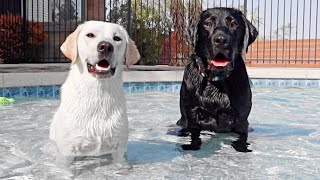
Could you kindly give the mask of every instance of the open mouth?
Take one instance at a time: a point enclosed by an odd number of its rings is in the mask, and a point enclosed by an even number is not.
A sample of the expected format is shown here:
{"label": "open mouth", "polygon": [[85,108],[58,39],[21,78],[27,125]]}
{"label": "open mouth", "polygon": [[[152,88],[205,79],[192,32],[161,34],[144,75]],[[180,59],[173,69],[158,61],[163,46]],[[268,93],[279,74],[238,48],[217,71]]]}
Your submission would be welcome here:
{"label": "open mouth", "polygon": [[212,58],[210,64],[211,66],[220,67],[226,67],[230,62],[228,58],[223,54],[222,53],[218,53],[213,59]]}
{"label": "open mouth", "polygon": [[93,74],[102,75],[113,75],[115,70],[115,68],[111,68],[110,64],[109,63],[106,59],[104,59],[100,60],[97,64],[93,65],[92,65],[88,63],[87,64],[88,72]]}

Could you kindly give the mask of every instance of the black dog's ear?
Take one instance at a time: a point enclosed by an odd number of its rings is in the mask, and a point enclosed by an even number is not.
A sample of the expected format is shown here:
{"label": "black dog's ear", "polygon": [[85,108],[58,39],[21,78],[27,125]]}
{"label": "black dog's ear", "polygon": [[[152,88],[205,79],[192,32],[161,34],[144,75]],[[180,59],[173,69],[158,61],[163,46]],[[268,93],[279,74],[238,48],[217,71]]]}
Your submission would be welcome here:
{"label": "black dog's ear", "polygon": [[246,54],[248,50],[248,46],[252,44],[255,40],[258,35],[258,32],[255,26],[249,21],[248,21],[244,15],[242,15],[243,19],[245,23],[245,31],[244,40],[243,44],[242,55],[245,61],[245,54]]}
{"label": "black dog's ear", "polygon": [[187,29],[186,32],[187,30],[187,38],[189,42],[192,46],[194,49],[197,42],[198,37],[197,36],[198,26],[200,19],[199,17],[198,19],[191,23]]}

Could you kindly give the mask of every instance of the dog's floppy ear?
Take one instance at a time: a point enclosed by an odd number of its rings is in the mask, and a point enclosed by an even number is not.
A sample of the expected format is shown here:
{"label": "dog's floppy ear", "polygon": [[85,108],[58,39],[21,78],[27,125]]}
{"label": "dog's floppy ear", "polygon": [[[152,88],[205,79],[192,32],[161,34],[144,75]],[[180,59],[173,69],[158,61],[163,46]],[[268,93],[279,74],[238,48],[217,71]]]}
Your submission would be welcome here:
{"label": "dog's floppy ear", "polygon": [[69,35],[61,46],[60,49],[64,55],[74,63],[76,61],[78,53],[77,44],[77,42],[78,36],[81,30],[81,26],[82,25],[78,26],[76,30]]}
{"label": "dog's floppy ear", "polygon": [[140,58],[140,54],[135,43],[129,36],[127,32],[123,27],[122,30],[125,36],[126,40],[126,46],[125,59],[125,63],[127,67],[128,67],[136,63],[137,63]]}
{"label": "dog's floppy ear", "polygon": [[197,36],[198,26],[200,19],[199,17],[198,19],[194,21],[194,22],[190,24],[186,31],[187,31],[187,38],[189,42],[192,46],[194,49],[197,42],[198,37]]}
{"label": "dog's floppy ear", "polygon": [[243,48],[241,53],[245,61],[245,56],[248,50],[248,48],[255,40],[258,35],[258,31],[257,30],[250,21],[249,22],[243,14],[242,16],[245,23],[245,33],[244,37]]}
{"label": "dog's floppy ear", "polygon": [[128,67],[136,63],[137,63],[140,58],[140,55],[138,50],[136,46],[134,41],[130,38],[128,37],[127,45],[126,49],[126,53],[125,62],[126,66]]}

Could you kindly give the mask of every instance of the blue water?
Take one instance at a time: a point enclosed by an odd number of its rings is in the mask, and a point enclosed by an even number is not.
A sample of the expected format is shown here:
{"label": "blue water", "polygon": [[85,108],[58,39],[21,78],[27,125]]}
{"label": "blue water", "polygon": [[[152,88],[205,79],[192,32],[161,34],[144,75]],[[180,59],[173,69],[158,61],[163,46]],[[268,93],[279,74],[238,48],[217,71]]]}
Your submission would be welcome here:
{"label": "blue water", "polygon": [[217,134],[206,132],[202,133],[203,144],[202,149],[194,152],[184,151],[179,146],[188,142],[189,138],[183,138],[170,135],[176,130],[172,125],[180,118],[179,107],[179,93],[155,93],[127,94],[128,113],[130,125],[130,134],[128,146],[128,163],[132,167],[119,174],[119,168],[112,163],[108,157],[90,158],[77,161],[67,169],[57,167],[55,160],[55,148],[48,140],[48,136],[50,121],[59,104],[59,99],[20,99],[11,105],[0,107],[0,179],[131,179],[249,179],[319,179],[320,169],[320,125],[319,121],[320,111],[320,88],[253,88],[253,107],[249,118],[250,126],[255,130],[249,134],[250,149],[254,151],[250,153],[238,153],[230,145],[232,141],[236,139],[236,134]]}

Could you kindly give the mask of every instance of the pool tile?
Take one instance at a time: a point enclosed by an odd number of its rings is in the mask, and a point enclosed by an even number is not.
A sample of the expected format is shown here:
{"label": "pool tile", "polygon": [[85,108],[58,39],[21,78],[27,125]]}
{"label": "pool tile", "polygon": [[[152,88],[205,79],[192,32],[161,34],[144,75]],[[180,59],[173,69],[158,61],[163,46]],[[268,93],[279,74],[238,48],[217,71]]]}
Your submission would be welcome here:
{"label": "pool tile", "polygon": [[295,79],[293,80],[292,81],[292,86],[295,87],[303,87],[307,84],[304,83],[307,82],[303,79]]}
{"label": "pool tile", "polygon": [[3,96],[4,96],[3,93],[3,88],[0,88],[0,97]]}
{"label": "pool tile", "polygon": [[306,86],[309,87],[319,87],[319,80],[306,80]]}
{"label": "pool tile", "polygon": [[132,93],[140,93],[145,92],[144,85],[143,83],[135,82],[134,83],[130,83],[131,94]]}
{"label": "pool tile", "polygon": [[131,84],[127,82],[123,84],[123,89],[125,93],[131,93],[130,85]]}
{"label": "pool tile", "polygon": [[53,92],[53,86],[38,86],[38,90],[37,91],[38,97],[45,98],[50,98],[54,97]]}
{"label": "pool tile", "polygon": [[53,97],[56,98],[60,98],[61,94],[61,85],[54,85],[53,88]]}
{"label": "pool tile", "polygon": [[19,97],[21,96],[20,89],[19,87],[15,87],[11,88],[4,88],[3,91],[3,96],[5,97],[12,98]]}
{"label": "pool tile", "polygon": [[288,79],[284,80],[280,80],[280,87],[292,87],[292,80],[291,79]]}
{"label": "pool tile", "polygon": [[144,87],[145,91],[152,92],[158,92],[159,90],[159,83],[157,82],[146,82],[145,84],[144,82]]}
{"label": "pool tile", "polygon": [[159,86],[160,93],[161,92],[173,92],[174,91],[173,84],[172,82],[163,82],[165,83],[161,83]]}
{"label": "pool tile", "polygon": [[181,83],[175,83],[173,86],[174,93],[175,92],[180,92],[181,87]]}
{"label": "pool tile", "polygon": [[266,80],[264,79],[253,79],[252,82],[254,87],[262,87],[266,86]]}
{"label": "pool tile", "polygon": [[37,87],[22,87],[20,88],[21,96],[24,97],[37,97]]}
{"label": "pool tile", "polygon": [[250,87],[253,87],[254,85],[252,79],[249,79],[249,83]]}
{"label": "pool tile", "polygon": [[266,86],[271,87],[279,87],[279,80],[272,79],[270,80],[266,80]]}

